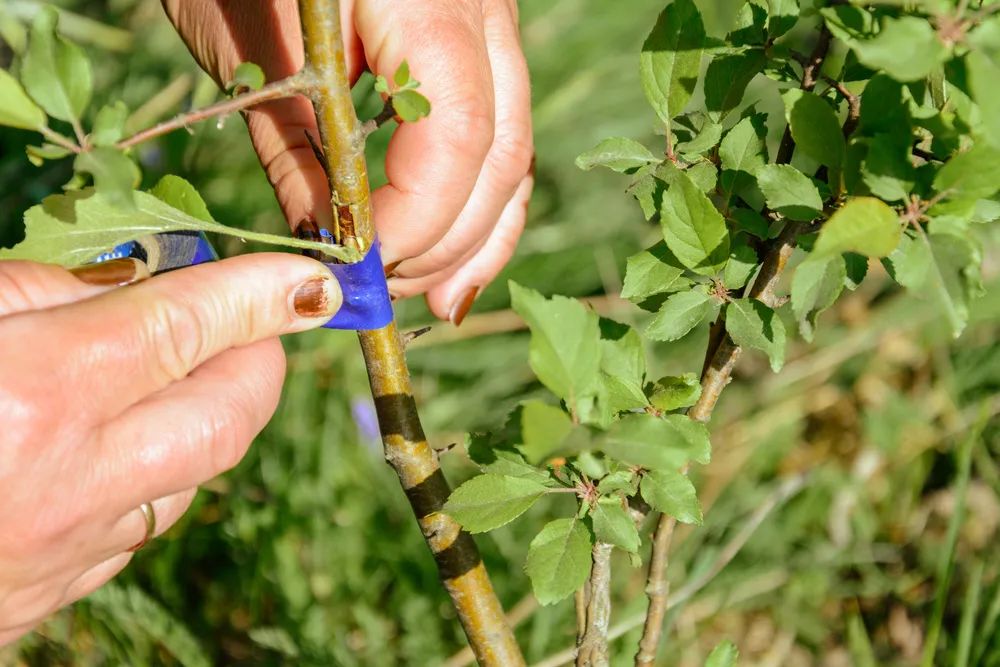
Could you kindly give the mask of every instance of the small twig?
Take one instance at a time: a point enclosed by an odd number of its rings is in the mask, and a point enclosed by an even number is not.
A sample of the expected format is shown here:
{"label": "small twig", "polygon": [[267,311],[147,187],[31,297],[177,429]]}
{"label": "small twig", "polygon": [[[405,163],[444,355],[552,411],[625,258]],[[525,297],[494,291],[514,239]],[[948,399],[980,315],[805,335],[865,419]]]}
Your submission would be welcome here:
{"label": "small twig", "polygon": [[391,97],[386,100],[382,109],[377,115],[364,123],[362,127],[363,132],[366,137],[374,132],[388,121],[394,119],[396,114]]}
{"label": "small twig", "polygon": [[404,346],[409,345],[412,341],[429,332],[432,330],[432,326],[427,326],[408,332],[402,333],[402,341]]}
{"label": "small twig", "polygon": [[287,78],[267,84],[259,90],[239,95],[200,109],[185,113],[141,131],[119,142],[116,147],[120,149],[126,149],[148,140],[212,117],[225,115],[251,107],[264,102],[290,96],[308,89],[308,77],[303,71]]}
{"label": "small twig", "polygon": [[79,153],[83,151],[80,146],[74,143],[68,138],[46,126],[39,128],[39,132],[51,143],[59,146],[74,153]]}
{"label": "small twig", "polygon": [[607,667],[609,663],[608,640],[607,634],[610,621],[610,582],[611,574],[610,559],[613,545],[597,541],[592,550],[592,566],[589,581],[589,597],[586,608],[586,620],[584,632],[578,642],[576,661],[577,667]]}
{"label": "small twig", "polygon": [[849,138],[855,130],[860,119],[860,97],[852,93],[843,82],[839,81],[827,76],[823,76],[823,79],[843,97],[848,104],[848,115],[843,128],[843,134],[845,138]]}
{"label": "small twig", "polygon": [[310,146],[317,161],[322,167],[328,178],[330,173],[329,164],[323,151],[311,133],[305,128],[303,132]]}
{"label": "small twig", "polygon": [[[704,588],[735,558],[768,516],[778,507],[782,505],[804,488],[809,477],[808,473],[802,473],[783,481],[757,508],[747,519],[741,528],[717,555],[709,568],[677,590],[668,602],[666,610],[668,611],[688,601]],[[615,640],[643,623],[647,615],[643,612],[632,615],[609,628],[608,641]],[[535,663],[532,667],[559,667],[572,661],[577,650],[574,646]]]}

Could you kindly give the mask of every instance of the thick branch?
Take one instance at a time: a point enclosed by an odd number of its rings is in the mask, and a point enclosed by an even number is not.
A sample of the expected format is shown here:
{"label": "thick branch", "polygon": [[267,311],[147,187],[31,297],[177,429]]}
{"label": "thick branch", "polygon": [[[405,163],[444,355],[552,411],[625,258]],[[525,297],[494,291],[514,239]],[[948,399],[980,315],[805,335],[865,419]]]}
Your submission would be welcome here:
{"label": "thick branch", "polygon": [[635,657],[635,666],[646,667],[654,664],[658,647],[663,629],[663,624],[667,608],[669,589],[669,582],[666,577],[669,550],[676,522],[675,518],[665,514],[660,514],[654,534],[646,591],[649,602],[645,618],[643,633],[639,643],[639,649]]}
{"label": "thick branch", "polygon": [[[359,332],[387,460],[396,472],[435,559],[443,584],[448,591],[479,664],[492,667],[519,667],[525,663],[489,579],[474,541],[453,519],[441,511],[450,491],[434,452],[426,441],[416,408],[404,353],[404,342],[393,322],[383,329]],[[364,133],[353,108],[341,34],[339,1],[335,0],[299,0],[307,69],[316,77],[312,97],[327,163],[336,228],[333,234],[344,244],[366,251],[374,242],[369,186],[364,153]]]}
{"label": "thick branch", "polygon": [[578,640],[576,667],[607,667],[609,663],[608,640],[608,631],[610,620],[610,583],[611,573],[610,560],[613,546],[607,543],[596,542],[592,550],[592,567],[589,582],[589,597],[586,607],[586,621],[584,631]]}
{"label": "thick branch", "polygon": [[212,117],[223,116],[272,100],[290,96],[303,91],[307,86],[307,77],[301,73],[266,85],[259,90],[235,96],[204,108],[185,113],[141,131],[119,142],[116,147],[120,149],[127,149],[148,140]]}

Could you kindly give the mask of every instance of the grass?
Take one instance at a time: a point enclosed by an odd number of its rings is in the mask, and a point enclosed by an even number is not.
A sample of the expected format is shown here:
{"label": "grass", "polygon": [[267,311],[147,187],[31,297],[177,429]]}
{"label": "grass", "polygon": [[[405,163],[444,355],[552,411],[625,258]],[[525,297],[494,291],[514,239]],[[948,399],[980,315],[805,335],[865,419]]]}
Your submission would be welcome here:
{"label": "grass", "polygon": [[[1000,307],[995,232],[986,232],[989,288],[964,336],[955,342],[928,303],[899,295],[875,265],[872,280],[823,316],[815,345],[794,342],[782,374],[772,375],[762,357],[746,354],[713,422],[714,461],[694,473],[707,518],[703,527],[678,529],[669,572],[674,591],[702,578],[706,584],[672,609],[662,665],[699,665],[721,638],[736,641],[746,665],[1000,665],[1000,569],[994,553],[1000,521],[1000,431],[997,427],[1000,350],[995,344]],[[55,616],[39,633],[0,655],[3,664],[330,664],[353,666],[462,664],[463,638],[396,480],[381,458],[363,369],[353,335],[323,331],[288,338],[289,373],[280,410],[238,469],[204,486],[187,517],[137,556],[126,573],[99,594]],[[601,0],[524,0],[522,35],[532,70],[538,182],[529,225],[515,261],[483,295],[461,330],[442,325],[416,343],[410,356],[423,417],[434,446],[460,442],[466,430],[494,426],[515,403],[539,390],[527,366],[527,336],[508,309],[506,280],[589,298],[621,320],[643,324],[643,314],[602,296],[618,290],[624,258],[656,237],[615,176],[575,170],[572,158],[607,135],[631,136],[656,147],[661,141],[640,90],[635,55],[662,0],[633,0],[612,12]],[[167,138],[142,152],[146,182],[173,171],[197,183],[220,221],[280,233],[283,223],[237,118],[220,129],[208,126]],[[91,47],[105,96],[121,94],[133,109],[170,81],[192,80],[193,65],[160,15],[155,2],[68,2],[83,14],[134,27],[143,50],[126,59]],[[540,662],[573,644],[573,604],[534,607],[522,566],[528,542],[554,507],[541,503],[523,519],[478,541],[504,605],[519,608],[518,635],[530,662]],[[0,132],[0,182],[27,184],[0,193],[0,238],[17,238],[19,212],[66,180],[64,166],[35,170],[21,156],[28,133]],[[651,374],[698,370],[706,334],[697,330],[678,343],[650,349]],[[643,571],[616,560],[612,626],[643,613]],[[806,474],[807,485],[752,526],[751,521],[783,480]],[[612,646],[614,664],[629,664],[640,631],[625,627]],[[459,447],[442,456],[447,475],[456,483],[473,472]],[[398,308],[405,327],[429,322],[423,304],[410,300]],[[726,24],[725,2],[704,3],[714,27]],[[744,544],[720,571],[714,566],[749,525]],[[372,142],[374,172],[387,134],[382,130]],[[243,252],[237,242],[222,240],[223,253]],[[369,115],[375,112],[362,90],[358,100]]]}

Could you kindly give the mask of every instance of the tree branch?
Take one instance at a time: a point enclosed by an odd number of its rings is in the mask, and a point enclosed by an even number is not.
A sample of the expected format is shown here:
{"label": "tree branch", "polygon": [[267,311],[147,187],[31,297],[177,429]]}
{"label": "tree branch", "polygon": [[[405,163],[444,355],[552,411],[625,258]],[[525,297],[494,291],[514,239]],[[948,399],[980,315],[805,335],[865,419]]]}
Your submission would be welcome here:
{"label": "tree branch", "polygon": [[222,116],[251,107],[264,102],[294,95],[308,89],[308,76],[301,72],[294,75],[266,85],[259,90],[241,94],[200,109],[185,113],[141,131],[117,143],[116,147],[124,150],[143,142],[212,117]]}
{"label": "tree branch", "polygon": [[666,575],[669,551],[676,522],[675,518],[665,514],[660,514],[654,534],[646,591],[649,603],[645,617],[643,633],[639,643],[639,648],[635,658],[635,667],[646,667],[654,664],[663,628],[663,624],[668,605],[669,585]]}
{"label": "tree branch", "polygon": [[[427,443],[416,409],[401,337],[394,321],[382,329],[359,332],[387,460],[395,470],[436,561],[443,584],[451,598],[479,664],[491,667],[517,667],[525,663],[473,540],[453,519],[441,511],[450,491],[432,448]],[[335,224],[334,236],[342,243],[366,251],[374,242],[369,185],[364,154],[364,134],[353,107],[340,26],[339,0],[298,0],[307,68],[316,78],[310,92],[328,165]]]}
{"label": "tree branch", "polygon": [[597,541],[592,548],[592,566],[589,582],[589,597],[586,607],[586,621],[583,634],[578,639],[576,667],[609,667],[608,638],[607,634],[610,621],[610,580],[611,576],[610,559],[613,545]]}

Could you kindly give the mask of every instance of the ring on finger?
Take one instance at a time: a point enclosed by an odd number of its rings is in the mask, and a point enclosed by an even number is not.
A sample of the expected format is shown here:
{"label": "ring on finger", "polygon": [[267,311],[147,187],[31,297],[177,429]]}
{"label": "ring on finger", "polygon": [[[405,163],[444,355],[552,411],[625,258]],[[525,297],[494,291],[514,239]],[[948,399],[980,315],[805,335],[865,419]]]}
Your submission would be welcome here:
{"label": "ring on finger", "polygon": [[154,536],[156,529],[156,517],[152,502],[145,502],[140,505],[138,509],[144,515],[145,523],[145,533],[142,539],[128,549],[129,552],[135,552],[144,547]]}

